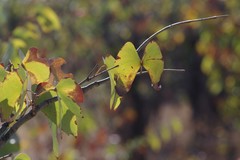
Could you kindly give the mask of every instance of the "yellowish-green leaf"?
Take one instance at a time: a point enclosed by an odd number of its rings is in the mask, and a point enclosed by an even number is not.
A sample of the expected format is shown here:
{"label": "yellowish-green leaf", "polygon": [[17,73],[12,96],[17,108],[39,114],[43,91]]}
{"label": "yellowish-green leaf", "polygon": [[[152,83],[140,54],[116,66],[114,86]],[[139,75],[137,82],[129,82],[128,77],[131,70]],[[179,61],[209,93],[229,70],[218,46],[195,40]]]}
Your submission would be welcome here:
{"label": "yellowish-green leaf", "polygon": [[42,30],[47,33],[48,33],[55,30],[59,30],[61,27],[60,21],[57,15],[50,7],[44,6],[40,6],[37,11],[37,20],[40,25]]}
{"label": "yellowish-green leaf", "polygon": [[104,59],[104,62],[107,67],[107,69],[110,69],[108,72],[110,80],[111,88],[111,94],[110,105],[110,109],[112,109],[116,110],[120,104],[121,102],[122,97],[117,94],[115,89],[116,83],[114,79],[114,75],[116,74],[116,69],[118,68],[111,69],[112,68],[114,67],[115,58],[110,55],[109,55]]}
{"label": "yellowish-green leaf", "polygon": [[27,71],[28,71],[29,76],[30,74],[32,84],[38,84],[42,82],[46,82],[49,78],[50,72],[50,68],[47,60],[43,58],[39,57],[38,53],[38,49],[36,48],[30,48],[27,53],[26,57],[23,59],[22,63]]}
{"label": "yellowish-green leaf", "polygon": [[158,86],[158,81],[159,83],[164,67],[164,63],[162,59],[162,54],[159,47],[156,42],[151,42],[146,46],[145,50],[144,55],[142,59],[142,63],[143,67],[147,70],[151,79],[153,86]]}
{"label": "yellowish-green leaf", "polygon": [[24,153],[21,153],[17,155],[14,159],[15,160],[31,160],[31,159],[28,155]]}
{"label": "yellowish-green leaf", "polygon": [[160,135],[157,135],[155,131],[151,129],[148,129],[147,131],[146,140],[149,145],[151,148],[151,149],[155,151],[159,151],[161,148],[161,140],[159,136]]}
{"label": "yellowish-green leaf", "polygon": [[58,141],[58,137],[57,139],[58,135],[57,129],[58,131],[57,126],[56,124],[52,122],[51,125],[52,134],[53,148],[53,152],[55,156],[55,157],[59,157],[59,152]]}
{"label": "yellowish-green leaf", "polygon": [[15,112],[15,107],[20,96],[22,92],[22,89],[23,85],[21,80],[16,71],[12,72],[8,72],[3,82],[0,82],[0,112],[3,120],[5,120],[10,117],[11,114],[14,110]]}
{"label": "yellowish-green leaf", "polygon": [[116,73],[114,77],[114,78],[116,81],[116,89],[117,93],[121,96],[127,93],[130,89],[133,82],[140,67],[140,62],[141,62],[137,52],[134,46],[131,42],[127,42],[122,48],[119,52],[116,60],[115,65],[119,67],[116,68]]}
{"label": "yellowish-green leaf", "polygon": [[69,108],[71,112],[75,114],[76,116],[81,117],[81,110],[79,104],[83,102],[83,93],[81,88],[80,87],[73,79],[69,78],[67,79],[63,79],[58,83],[56,87],[57,89],[58,94],[63,103]]}
{"label": "yellowish-green leaf", "polygon": [[29,23],[31,22],[27,23],[25,24],[27,25],[16,27],[13,32],[14,37],[18,37],[15,39],[13,39],[13,43],[15,47],[25,47],[26,45],[26,43],[22,40],[27,40],[32,39],[36,40],[40,38],[41,34],[40,36],[38,25],[33,23]]}

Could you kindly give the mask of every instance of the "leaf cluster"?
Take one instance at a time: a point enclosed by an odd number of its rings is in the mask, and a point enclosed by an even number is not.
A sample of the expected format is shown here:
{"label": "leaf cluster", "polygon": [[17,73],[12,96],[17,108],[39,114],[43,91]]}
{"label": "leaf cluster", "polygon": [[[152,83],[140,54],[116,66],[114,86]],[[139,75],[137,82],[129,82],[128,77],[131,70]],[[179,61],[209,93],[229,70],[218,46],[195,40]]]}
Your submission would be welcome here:
{"label": "leaf cluster", "polygon": [[39,56],[39,50],[36,48],[30,48],[20,64],[16,67],[10,63],[5,67],[2,63],[0,66],[0,75],[1,79],[0,84],[0,88],[1,92],[0,97],[0,110],[1,118],[0,116],[2,122],[7,122],[11,125],[14,125],[17,121],[19,119],[29,112],[29,110],[35,110],[35,107],[46,100],[58,96],[58,101],[52,104],[48,107],[43,109],[42,111],[51,121],[53,123],[59,126],[63,123],[66,125],[62,125],[62,130],[67,133],[76,136],[77,134],[77,130],[76,117],[81,117],[81,110],[79,105],[83,102],[83,92],[81,88],[73,79],[72,73],[67,74],[62,71],[61,67],[65,62],[63,58],[49,59],[43,58]]}

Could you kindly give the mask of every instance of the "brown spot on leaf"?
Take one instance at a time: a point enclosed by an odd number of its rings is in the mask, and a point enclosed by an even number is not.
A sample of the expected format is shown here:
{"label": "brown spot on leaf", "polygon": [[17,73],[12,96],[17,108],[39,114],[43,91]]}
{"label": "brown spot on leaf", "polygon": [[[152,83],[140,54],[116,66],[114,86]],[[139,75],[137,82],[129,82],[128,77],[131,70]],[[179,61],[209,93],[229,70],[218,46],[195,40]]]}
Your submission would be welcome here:
{"label": "brown spot on leaf", "polygon": [[116,58],[116,60],[118,60],[122,58],[117,55]]}
{"label": "brown spot on leaf", "polygon": [[75,102],[79,104],[83,102],[83,92],[81,88],[77,83],[76,86],[74,90],[69,93],[70,96]]}
{"label": "brown spot on leaf", "polygon": [[69,78],[73,78],[73,75],[70,73],[67,74],[62,71],[61,66],[66,63],[64,59],[62,58],[55,58],[57,59],[53,59],[49,62],[51,63],[50,68],[51,66],[51,71],[55,76],[58,81],[62,80],[60,79]]}
{"label": "brown spot on leaf", "polygon": [[36,91],[35,91],[37,95],[41,94],[41,93],[50,89],[54,88],[55,84],[54,83],[54,76],[51,72],[49,79],[48,78],[48,82],[43,82],[37,85]]}

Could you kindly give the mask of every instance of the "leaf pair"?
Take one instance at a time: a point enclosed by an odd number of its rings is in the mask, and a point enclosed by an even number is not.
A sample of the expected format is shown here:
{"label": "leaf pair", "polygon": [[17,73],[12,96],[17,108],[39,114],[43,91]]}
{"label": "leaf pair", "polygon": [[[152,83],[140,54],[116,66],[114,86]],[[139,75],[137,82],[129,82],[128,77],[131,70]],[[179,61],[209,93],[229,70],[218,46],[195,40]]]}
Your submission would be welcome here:
{"label": "leaf pair", "polygon": [[152,42],[150,43],[146,46],[142,61],[139,57],[136,49],[132,43],[131,42],[127,42],[118,53],[116,60],[110,55],[105,58],[104,62],[108,69],[113,68],[111,67],[117,66],[117,67],[111,70],[108,71],[111,83],[111,94],[110,107],[114,109],[116,109],[120,103],[120,101],[121,97],[129,91],[136,76],[140,68],[140,67],[144,67],[147,71],[149,74],[153,86],[156,86],[160,80],[161,75],[163,71],[164,65],[164,63],[162,59],[162,55],[159,47],[156,42]]}

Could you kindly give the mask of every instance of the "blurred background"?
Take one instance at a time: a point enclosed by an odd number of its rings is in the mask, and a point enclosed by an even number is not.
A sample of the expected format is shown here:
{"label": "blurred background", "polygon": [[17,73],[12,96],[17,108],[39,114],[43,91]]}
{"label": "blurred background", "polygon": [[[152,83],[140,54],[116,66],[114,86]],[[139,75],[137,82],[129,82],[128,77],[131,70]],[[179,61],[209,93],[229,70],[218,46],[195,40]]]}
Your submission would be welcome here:
{"label": "blurred background", "polygon": [[[157,92],[151,88],[149,77],[145,76],[137,77],[131,90],[124,98],[123,102],[117,111],[109,110],[110,86],[108,82],[87,92],[85,96],[85,101],[82,106],[83,116],[80,126],[81,131],[77,138],[63,134],[60,146],[61,159],[94,160],[104,159],[109,160],[155,160],[159,159],[180,160],[206,160],[210,159],[227,160],[240,160],[240,43],[240,2],[236,0],[204,0],[200,1],[186,0],[96,0],[92,1],[82,0],[60,0],[56,1],[38,0],[0,0],[0,56],[4,59],[11,58],[13,63],[20,63],[17,58],[19,47],[25,54],[29,47],[35,46],[41,49],[41,54],[49,58],[62,57],[68,61],[63,70],[74,73],[77,82],[83,80],[96,64],[102,64],[102,57],[108,54],[116,55],[126,41],[131,41],[137,47],[150,35],[166,25],[179,21],[222,14],[229,14],[229,18],[187,24],[175,27],[158,35],[155,39],[161,48],[166,68],[184,68],[186,72],[164,72],[161,79],[162,89]],[[17,152],[26,152],[33,160],[53,159],[51,133],[48,121],[43,114],[39,113],[35,118],[28,122],[17,131],[17,139],[10,148]]]}

